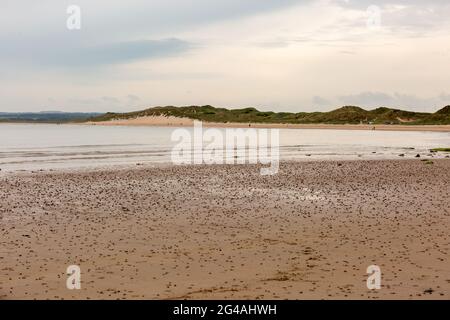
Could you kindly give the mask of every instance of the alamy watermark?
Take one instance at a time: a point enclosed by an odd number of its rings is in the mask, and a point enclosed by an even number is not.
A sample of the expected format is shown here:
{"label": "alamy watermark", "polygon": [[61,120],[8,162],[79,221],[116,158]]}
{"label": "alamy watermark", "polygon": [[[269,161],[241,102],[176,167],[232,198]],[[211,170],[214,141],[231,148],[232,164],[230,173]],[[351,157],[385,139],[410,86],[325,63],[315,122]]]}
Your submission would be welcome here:
{"label": "alamy watermark", "polygon": [[71,5],[67,7],[66,13],[69,15],[66,21],[66,26],[68,30],[80,30],[81,28],[81,8],[77,5]]}
{"label": "alamy watermark", "polygon": [[184,128],[179,128],[173,131],[171,138],[172,142],[177,142],[173,148],[171,154],[172,163],[177,165],[186,164],[254,164],[271,165],[260,169],[261,175],[273,175],[277,173],[279,168],[279,129],[233,128],[227,128],[222,130],[215,128],[203,129],[202,122],[198,121],[194,121],[194,126],[192,131]]}
{"label": "alamy watermark", "polygon": [[367,28],[371,30],[379,30],[381,27],[381,21],[382,15],[380,7],[375,5],[371,5],[367,8],[366,13],[367,17],[366,24]]}
{"label": "alamy watermark", "polygon": [[370,290],[377,290],[381,289],[381,269],[379,266],[375,265],[370,265],[367,269],[366,271],[369,276],[367,279],[367,288]]}
{"label": "alamy watermark", "polygon": [[77,265],[70,265],[69,267],[68,265],[66,272],[69,276],[66,281],[66,285],[67,289],[72,290],[76,289],[77,290],[81,289],[81,270],[79,266]]}

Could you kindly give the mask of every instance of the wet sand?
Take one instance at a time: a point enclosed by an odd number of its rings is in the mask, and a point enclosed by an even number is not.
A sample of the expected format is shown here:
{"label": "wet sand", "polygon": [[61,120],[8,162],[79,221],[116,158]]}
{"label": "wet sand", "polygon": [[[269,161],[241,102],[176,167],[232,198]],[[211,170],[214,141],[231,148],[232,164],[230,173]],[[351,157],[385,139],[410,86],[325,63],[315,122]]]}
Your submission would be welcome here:
{"label": "wet sand", "polygon": [[[170,166],[154,168],[142,166],[127,169],[68,172],[27,172],[0,175],[1,244],[0,249],[0,298],[41,299],[223,299],[450,299],[450,160],[442,159],[430,164],[417,160],[377,161],[282,162],[276,176],[260,176],[257,165]],[[366,268],[373,264],[380,266],[382,273],[382,289],[369,291],[366,286]],[[81,290],[66,290],[66,267],[73,264],[81,266]]]}
{"label": "wet sand", "polygon": [[[355,125],[351,124],[287,124],[265,123],[229,123],[203,122],[203,126],[207,127],[226,128],[246,128],[250,127],[255,128],[269,128],[292,129],[323,129],[346,130],[369,130],[392,131],[422,131],[445,132],[450,132],[450,125],[377,125],[359,124]],[[95,122],[87,122],[83,124],[91,125],[120,126],[186,126],[191,127],[194,123],[193,119],[168,116],[147,116],[138,118]]]}

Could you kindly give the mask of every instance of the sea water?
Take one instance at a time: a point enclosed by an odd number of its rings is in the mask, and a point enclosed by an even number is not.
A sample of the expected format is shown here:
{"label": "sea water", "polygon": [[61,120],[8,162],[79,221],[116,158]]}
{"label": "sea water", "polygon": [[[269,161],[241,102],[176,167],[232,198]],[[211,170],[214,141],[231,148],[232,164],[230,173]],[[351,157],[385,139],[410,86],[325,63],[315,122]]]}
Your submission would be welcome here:
{"label": "sea water", "polygon": [[[175,127],[139,126],[115,126],[56,124],[0,124],[0,168],[3,172],[7,171],[89,167],[103,167],[120,165],[153,164],[171,164],[171,152],[176,143],[170,139]],[[429,148],[450,147],[450,133],[444,132],[353,130],[313,129],[279,129],[280,160],[324,160],[369,159],[404,159],[413,158],[418,154],[425,158],[430,157]],[[433,154],[434,158],[445,157],[445,153]],[[194,130],[187,126],[186,130]]]}

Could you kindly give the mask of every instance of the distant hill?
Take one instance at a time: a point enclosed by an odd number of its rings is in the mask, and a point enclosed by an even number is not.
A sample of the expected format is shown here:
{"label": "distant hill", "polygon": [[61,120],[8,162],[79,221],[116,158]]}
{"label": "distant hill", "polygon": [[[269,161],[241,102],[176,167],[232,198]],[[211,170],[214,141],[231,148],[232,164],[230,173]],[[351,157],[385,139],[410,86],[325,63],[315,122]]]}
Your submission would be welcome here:
{"label": "distant hill", "polygon": [[101,113],[81,113],[77,112],[73,113],[69,113],[57,111],[44,111],[40,112],[31,113],[33,112],[18,113],[0,112],[0,122],[25,122],[48,123],[55,123],[78,122],[83,122],[90,118],[101,115]]}
{"label": "distant hill", "polygon": [[356,106],[345,106],[329,112],[316,112],[308,113],[304,112],[296,113],[281,112],[277,113],[273,112],[261,112],[254,108],[234,109],[218,108],[208,105],[204,106],[194,106],[176,107],[172,106],[160,107],[155,107],[139,111],[127,113],[108,113],[90,118],[89,121],[106,121],[116,119],[129,119],[147,116],[171,116],[187,118],[210,122],[263,123],[315,124],[321,123],[326,124],[389,124],[422,125],[426,124],[435,125],[450,125],[450,106],[447,106],[440,110],[434,113],[425,113],[405,111],[383,107],[368,111]]}

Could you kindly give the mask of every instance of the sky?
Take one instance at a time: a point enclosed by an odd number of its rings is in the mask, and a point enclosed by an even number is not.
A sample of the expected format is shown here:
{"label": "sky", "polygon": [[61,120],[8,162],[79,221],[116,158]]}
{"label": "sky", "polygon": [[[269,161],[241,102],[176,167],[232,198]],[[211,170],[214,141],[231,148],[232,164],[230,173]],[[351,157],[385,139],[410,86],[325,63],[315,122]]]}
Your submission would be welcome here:
{"label": "sky", "polygon": [[[328,111],[344,105],[357,105],[369,109],[384,106],[432,113],[450,103],[450,3],[446,0],[145,0],[39,0],[0,0],[0,112],[45,111],[51,110],[89,112],[127,112],[154,106],[210,105],[231,108],[254,107],[263,110],[298,112],[309,111]],[[67,23],[77,21],[78,16],[67,9],[73,4],[80,9],[80,28],[69,29]]]}

